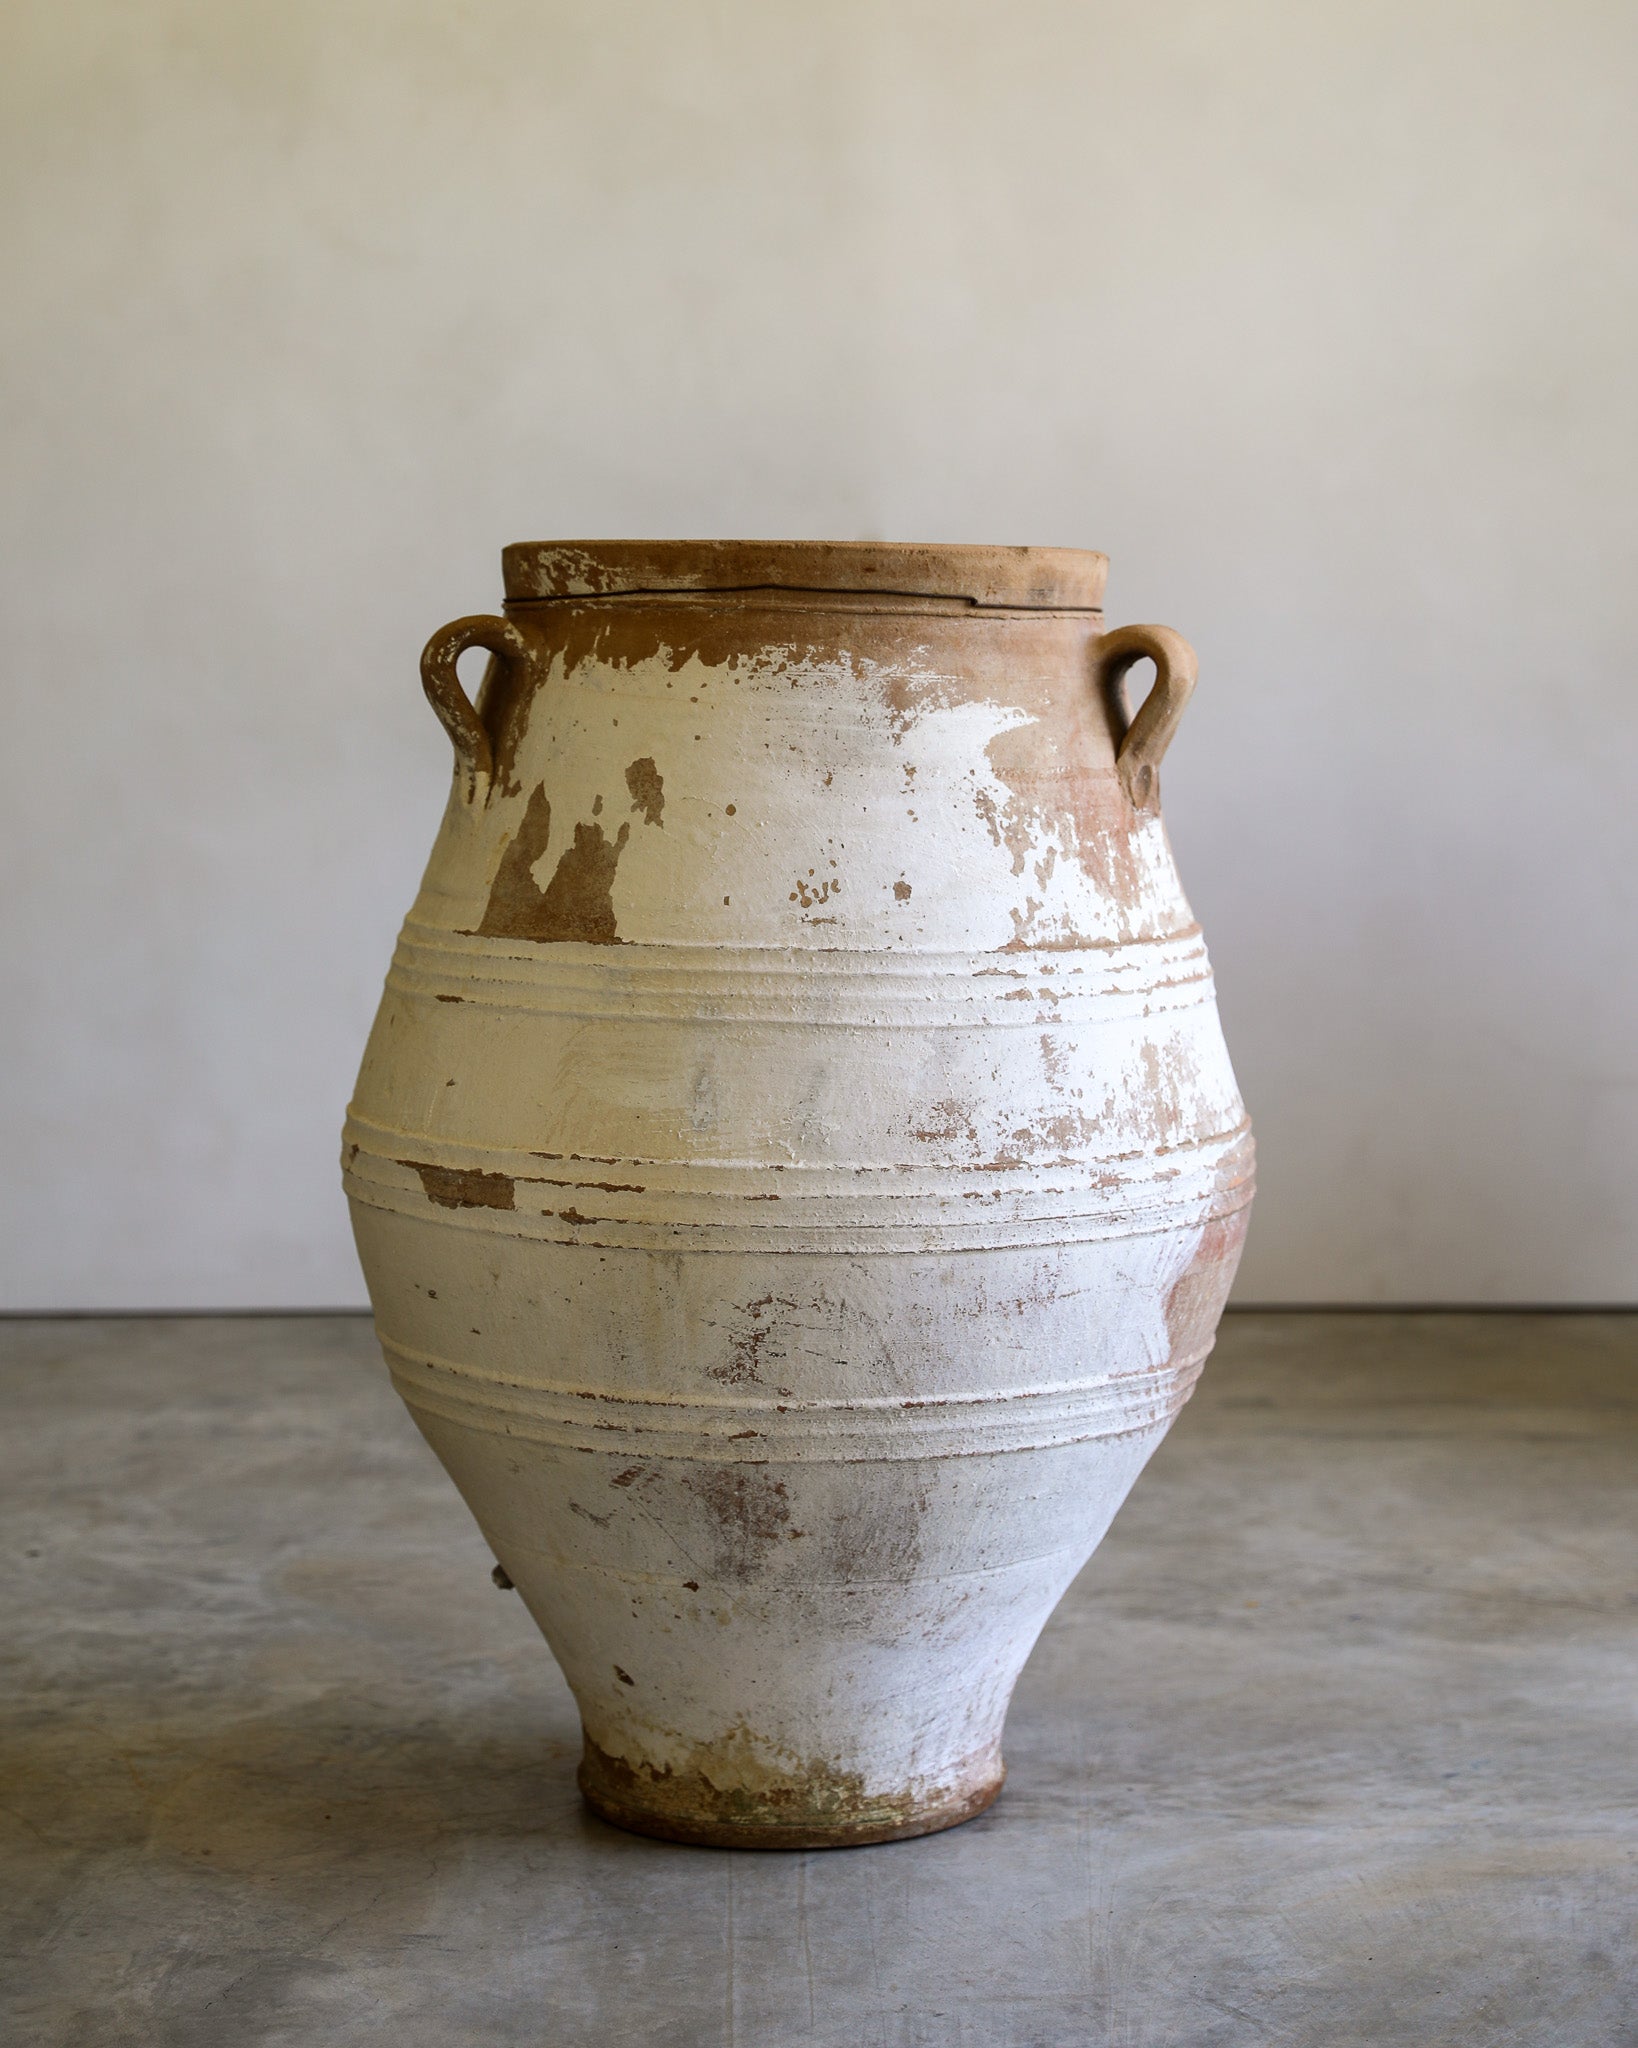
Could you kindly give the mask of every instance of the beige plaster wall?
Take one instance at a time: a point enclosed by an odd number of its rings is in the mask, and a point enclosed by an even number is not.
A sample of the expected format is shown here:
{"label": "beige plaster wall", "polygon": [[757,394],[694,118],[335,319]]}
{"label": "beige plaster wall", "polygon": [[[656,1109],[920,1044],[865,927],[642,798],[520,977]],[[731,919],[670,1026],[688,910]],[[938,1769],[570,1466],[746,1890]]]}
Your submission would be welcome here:
{"label": "beige plaster wall", "polygon": [[1603,3],[965,0],[13,0],[0,19],[3,361],[4,1295],[10,1306],[312,1304],[361,1298],[334,1167],[341,1112],[393,938],[439,815],[449,751],[419,695],[414,659],[433,625],[496,601],[500,543],[535,536],[713,534],[1058,542],[1111,552],[1110,618],[1172,622],[1198,643],[1204,680],[1165,773],[1174,840],[1217,958],[1228,1031],[1263,1141],[1264,1187],[1240,1296],[1260,1300],[1630,1300],[1638,1209],[1635,1016],[1634,121],[1638,12]]}

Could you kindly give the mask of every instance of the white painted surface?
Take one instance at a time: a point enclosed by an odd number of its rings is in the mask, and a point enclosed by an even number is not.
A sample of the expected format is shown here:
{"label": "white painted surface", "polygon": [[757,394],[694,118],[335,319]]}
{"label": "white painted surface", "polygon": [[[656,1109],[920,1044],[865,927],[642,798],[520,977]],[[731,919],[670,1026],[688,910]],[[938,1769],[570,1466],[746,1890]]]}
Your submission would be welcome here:
{"label": "white painted surface", "polygon": [[448,751],[417,690],[414,656],[434,625],[496,602],[503,541],[600,532],[1056,541],[1110,552],[1109,620],[1165,619],[1200,648],[1203,680],[1165,769],[1167,820],[1216,961],[1237,1068],[1261,1132],[1263,1190],[1240,1289],[1250,1299],[1630,1299],[1634,1288],[1634,586],[1633,14],[1597,0],[1546,7],[1040,4],[478,5],[18,0],[1,28],[6,225],[5,753],[4,1300],[12,1306],[336,1303],[360,1299],[332,1140],[401,912],[443,804]]}

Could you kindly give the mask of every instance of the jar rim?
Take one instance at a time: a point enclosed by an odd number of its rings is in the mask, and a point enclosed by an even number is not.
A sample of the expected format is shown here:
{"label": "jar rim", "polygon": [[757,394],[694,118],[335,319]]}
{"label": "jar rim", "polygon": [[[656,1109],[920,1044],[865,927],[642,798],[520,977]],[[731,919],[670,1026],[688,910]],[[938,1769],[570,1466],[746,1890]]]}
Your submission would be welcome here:
{"label": "jar rim", "polygon": [[775,589],[954,598],[985,607],[1097,611],[1101,605],[1109,559],[1091,550],[1031,546],[746,540],[560,540],[515,543],[502,549],[504,587],[507,600],[609,598],[678,593]]}

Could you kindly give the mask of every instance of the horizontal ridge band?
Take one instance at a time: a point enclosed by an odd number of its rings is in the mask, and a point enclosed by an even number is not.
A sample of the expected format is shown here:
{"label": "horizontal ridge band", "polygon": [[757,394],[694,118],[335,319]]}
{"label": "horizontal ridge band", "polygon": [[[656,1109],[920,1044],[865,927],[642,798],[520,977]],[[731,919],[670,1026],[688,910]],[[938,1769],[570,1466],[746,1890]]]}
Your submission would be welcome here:
{"label": "horizontal ridge band", "polygon": [[1213,1000],[1213,979],[1198,925],[1156,940],[1061,951],[940,953],[663,945],[534,944],[449,930],[411,917],[403,927],[388,978],[390,988],[407,997],[589,1020],[832,1025],[857,1028],[1008,1029],[1041,1024],[1093,1023],[1193,1007]]}
{"label": "horizontal ridge band", "polygon": [[1171,1421],[1195,1385],[1207,1352],[1124,1374],[1004,1392],[932,1398],[868,1397],[852,1400],[798,1400],[622,1395],[599,1389],[527,1383],[404,1345],[384,1335],[380,1338],[398,1391],[411,1406],[465,1427],[607,1455],[692,1459],[716,1463],[844,1462],[936,1458],[1044,1449],[1164,1427]]}
{"label": "horizontal ridge band", "polygon": [[1092,1160],[1066,1159],[1041,1165],[991,1163],[978,1169],[774,1165],[754,1163],[571,1159],[450,1144],[375,1124],[354,1112],[344,1135],[344,1179],[350,1199],[365,1206],[437,1224],[572,1245],[671,1250],[912,1253],[1082,1242],[1198,1227],[1240,1209],[1253,1198],[1253,1152],[1247,1123],[1181,1146]]}

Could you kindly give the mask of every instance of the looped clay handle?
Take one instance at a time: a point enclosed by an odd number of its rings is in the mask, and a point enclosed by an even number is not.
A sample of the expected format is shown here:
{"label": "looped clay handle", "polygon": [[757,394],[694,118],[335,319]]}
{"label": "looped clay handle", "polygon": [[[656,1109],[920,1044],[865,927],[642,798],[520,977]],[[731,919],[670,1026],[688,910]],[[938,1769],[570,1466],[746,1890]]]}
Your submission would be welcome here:
{"label": "looped clay handle", "polygon": [[510,621],[495,615],[471,615],[451,622],[432,635],[421,655],[421,675],[427,698],[450,737],[458,762],[475,781],[487,782],[493,772],[493,751],[489,735],[460,682],[455,668],[461,654],[473,647],[482,647],[501,660],[527,661],[529,650],[523,634]]}
{"label": "looped clay handle", "polygon": [[1198,664],[1193,647],[1174,630],[1156,625],[1130,625],[1104,635],[1094,647],[1095,679],[1118,717],[1125,718],[1122,683],[1127,672],[1141,659],[1155,662],[1156,680],[1136,714],[1127,721],[1117,751],[1117,771],[1134,807],[1144,811],[1158,806],[1158,767],[1174,735],[1197,678]]}

